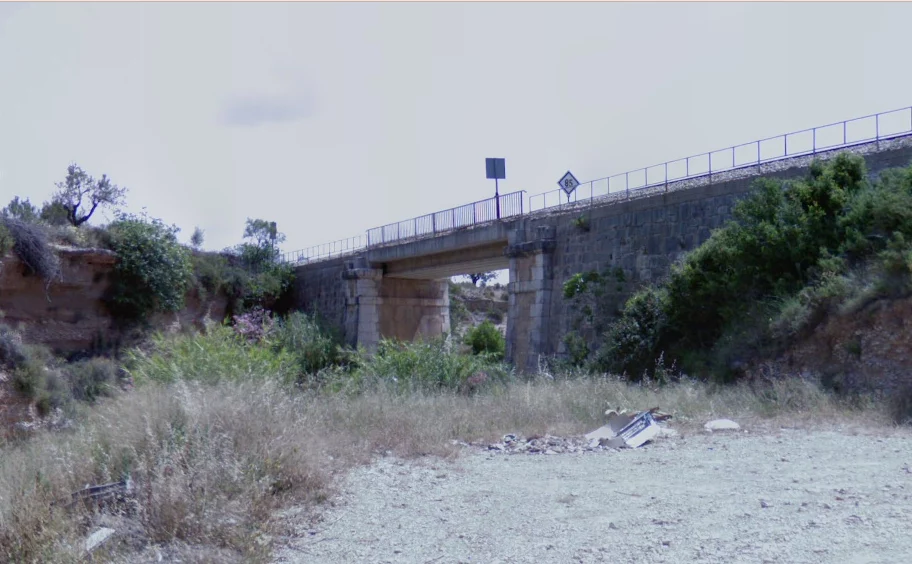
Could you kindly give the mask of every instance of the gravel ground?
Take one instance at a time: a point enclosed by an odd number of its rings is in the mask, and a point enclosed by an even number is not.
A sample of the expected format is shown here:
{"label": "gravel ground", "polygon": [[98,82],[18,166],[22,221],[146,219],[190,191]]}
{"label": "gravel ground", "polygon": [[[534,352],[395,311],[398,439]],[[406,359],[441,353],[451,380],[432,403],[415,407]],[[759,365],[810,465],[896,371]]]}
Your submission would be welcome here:
{"label": "gravel ground", "polygon": [[503,453],[470,446],[453,462],[427,458],[413,463],[386,457],[349,474],[339,495],[317,523],[307,524],[303,514],[285,514],[297,529],[293,539],[276,552],[276,562],[295,564],[355,562],[451,563],[464,562],[530,562],[899,563],[912,562],[912,499],[912,433],[893,430],[853,433],[780,429],[774,432],[704,432],[657,440],[638,449],[553,454]]}

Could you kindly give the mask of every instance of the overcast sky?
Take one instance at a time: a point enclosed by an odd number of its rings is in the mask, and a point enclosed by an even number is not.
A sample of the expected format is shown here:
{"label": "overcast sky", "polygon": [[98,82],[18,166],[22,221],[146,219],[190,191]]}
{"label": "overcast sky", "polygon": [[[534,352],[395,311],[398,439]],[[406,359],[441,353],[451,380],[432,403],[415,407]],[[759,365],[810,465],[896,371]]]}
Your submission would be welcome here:
{"label": "overcast sky", "polygon": [[550,191],[566,169],[586,180],[763,137],[912,104],[912,74],[907,70],[912,3],[704,3],[552,3],[122,3],[70,3],[0,4],[0,206],[17,194],[38,203],[48,198],[71,162],[128,188],[129,210],[141,210],[180,226],[185,241],[197,225],[206,230],[206,248],[219,249],[239,242],[246,217],[277,221],[288,251],[362,233],[368,228],[488,197],[494,188],[484,175],[484,157],[505,157],[507,174],[500,191]]}

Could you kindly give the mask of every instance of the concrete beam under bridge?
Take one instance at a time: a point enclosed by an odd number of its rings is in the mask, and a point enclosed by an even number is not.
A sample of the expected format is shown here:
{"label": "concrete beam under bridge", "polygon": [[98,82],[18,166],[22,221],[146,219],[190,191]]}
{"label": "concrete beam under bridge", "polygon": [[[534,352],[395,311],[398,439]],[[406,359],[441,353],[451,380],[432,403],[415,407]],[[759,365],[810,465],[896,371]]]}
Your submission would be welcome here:
{"label": "concrete beam under bridge", "polygon": [[510,262],[504,252],[508,242],[504,240],[475,247],[454,250],[431,255],[403,259],[383,263],[382,268],[385,277],[394,278],[433,279],[441,279],[459,275],[505,269],[509,268]]}

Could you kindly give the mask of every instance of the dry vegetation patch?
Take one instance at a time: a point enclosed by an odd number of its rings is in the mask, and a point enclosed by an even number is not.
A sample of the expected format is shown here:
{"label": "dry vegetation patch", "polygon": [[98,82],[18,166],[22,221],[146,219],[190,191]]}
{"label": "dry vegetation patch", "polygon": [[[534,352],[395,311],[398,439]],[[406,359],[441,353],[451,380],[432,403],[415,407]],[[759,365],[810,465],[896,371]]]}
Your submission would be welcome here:
{"label": "dry vegetation patch", "polygon": [[[118,519],[117,528],[131,533],[117,535],[96,558],[135,561],[137,551],[151,554],[158,550],[187,561],[265,561],[269,556],[276,508],[295,504],[315,507],[331,496],[339,474],[380,454],[456,456],[452,439],[494,441],[506,433],[570,435],[584,433],[603,423],[606,406],[641,409],[657,406],[674,415],[676,427],[692,430],[712,416],[798,424],[886,423],[869,404],[842,401],[805,382],[787,381],[751,388],[748,384],[717,388],[690,380],[660,387],[628,384],[614,378],[583,377],[565,380],[542,376],[530,381],[514,381],[469,395],[452,392],[396,392],[382,387],[352,396],[298,391],[271,380],[241,382],[150,384],[100,404],[70,431],[42,434],[25,443],[5,445],[0,463],[0,556],[9,562],[76,562],[83,556],[83,539],[92,528]],[[78,505],[68,510],[52,505],[88,484],[116,482],[129,476],[133,490],[126,502],[108,507],[103,513]]]}

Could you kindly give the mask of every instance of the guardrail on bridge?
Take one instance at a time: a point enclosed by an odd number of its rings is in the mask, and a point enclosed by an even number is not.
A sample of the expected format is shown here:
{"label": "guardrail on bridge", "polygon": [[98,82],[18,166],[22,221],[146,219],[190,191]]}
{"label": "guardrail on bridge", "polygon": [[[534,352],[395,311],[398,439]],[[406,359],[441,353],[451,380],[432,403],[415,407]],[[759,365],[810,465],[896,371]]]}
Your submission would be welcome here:
{"label": "guardrail on bridge", "polygon": [[775,161],[904,136],[912,133],[912,106],[789,133],[670,161],[581,183],[568,199],[560,188],[530,196],[529,211],[533,212],[583,201],[592,200],[626,191],[628,196],[632,191],[661,186],[671,183],[739,169],[750,168]]}

